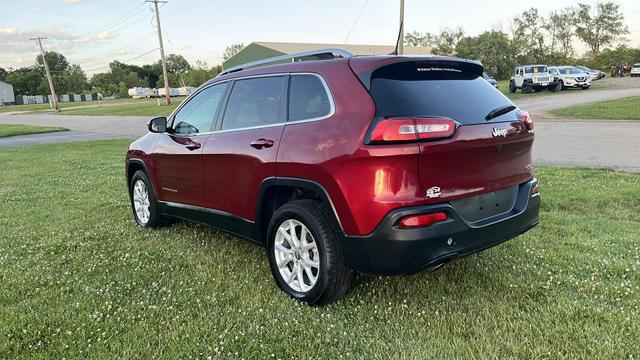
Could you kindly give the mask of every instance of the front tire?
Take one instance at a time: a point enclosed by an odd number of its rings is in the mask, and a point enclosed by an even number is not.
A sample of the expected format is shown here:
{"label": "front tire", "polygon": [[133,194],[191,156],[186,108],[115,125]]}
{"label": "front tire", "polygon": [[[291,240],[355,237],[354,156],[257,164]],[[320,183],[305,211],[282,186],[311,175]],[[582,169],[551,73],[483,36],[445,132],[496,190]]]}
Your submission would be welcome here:
{"label": "front tire", "polygon": [[509,91],[510,93],[514,93],[518,90],[517,89],[513,81],[510,81],[509,86]]}
{"label": "front tire", "polygon": [[147,228],[158,228],[164,226],[168,223],[167,219],[162,215],[152,186],[145,172],[140,170],[135,172],[130,182],[130,195],[131,205],[135,221],[140,227]]}
{"label": "front tire", "polygon": [[347,265],[336,230],[331,222],[329,213],[321,202],[313,200],[297,200],[288,203],[279,208],[272,217],[267,235],[267,251],[271,272],[279,287],[292,298],[305,302],[311,305],[322,306],[335,301],[343,296],[349,288],[353,277],[353,272]]}

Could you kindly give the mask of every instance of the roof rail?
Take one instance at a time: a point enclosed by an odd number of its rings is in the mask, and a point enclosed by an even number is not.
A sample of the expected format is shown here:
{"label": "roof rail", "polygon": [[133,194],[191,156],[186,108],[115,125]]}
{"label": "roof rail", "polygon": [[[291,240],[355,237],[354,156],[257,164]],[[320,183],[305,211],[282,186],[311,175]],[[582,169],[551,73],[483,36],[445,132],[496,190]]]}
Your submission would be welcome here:
{"label": "roof rail", "polygon": [[216,77],[243,70],[257,67],[281,61],[290,60],[293,62],[296,58],[300,58],[314,56],[322,57],[322,59],[349,58],[355,56],[345,49],[337,48],[324,48],[321,49],[303,52],[288,54],[255,61],[243,64],[224,70],[216,76]]}

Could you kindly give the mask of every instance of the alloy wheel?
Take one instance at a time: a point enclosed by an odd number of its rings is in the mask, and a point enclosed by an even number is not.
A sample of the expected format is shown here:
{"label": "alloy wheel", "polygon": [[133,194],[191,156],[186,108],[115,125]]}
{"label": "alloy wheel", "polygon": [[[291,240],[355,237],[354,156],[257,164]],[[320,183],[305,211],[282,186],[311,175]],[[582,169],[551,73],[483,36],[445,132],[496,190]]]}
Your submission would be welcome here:
{"label": "alloy wheel", "polygon": [[293,219],[288,219],[281,223],[275,235],[274,252],[277,267],[281,277],[284,281],[292,290],[303,293],[311,290],[317,283],[320,273],[320,258],[318,248],[315,239],[307,227],[300,221]]}
{"label": "alloy wheel", "polygon": [[150,215],[150,205],[149,194],[146,185],[143,181],[139,179],[135,182],[133,190],[133,200],[134,208],[136,216],[141,224],[145,225],[149,221]]}

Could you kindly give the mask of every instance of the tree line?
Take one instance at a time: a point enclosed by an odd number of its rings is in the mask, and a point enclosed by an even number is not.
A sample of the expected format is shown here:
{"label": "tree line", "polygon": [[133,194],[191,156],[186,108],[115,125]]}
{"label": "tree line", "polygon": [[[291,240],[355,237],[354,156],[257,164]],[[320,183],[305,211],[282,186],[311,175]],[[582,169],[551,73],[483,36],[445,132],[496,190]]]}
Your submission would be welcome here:
{"label": "tree line", "polygon": [[[631,63],[640,61],[640,49],[633,49],[624,44],[630,31],[624,22],[624,16],[619,6],[614,1],[593,5],[579,3],[578,5],[551,12],[545,15],[540,13],[537,8],[532,8],[518,15],[512,20],[509,33],[498,30],[488,30],[476,36],[467,36],[461,27],[441,30],[438,34],[411,32],[404,37],[405,45],[432,47],[432,53],[479,60],[491,74],[501,79],[508,78],[516,65],[536,63],[549,64],[570,64],[581,63],[592,68],[605,70],[619,63]],[[585,56],[578,58],[574,46],[576,40],[582,42],[588,50]]]}
{"label": "tree line", "polygon": [[[45,55],[58,94],[98,93],[109,96],[127,97],[128,88],[139,87],[160,88],[165,86],[162,74],[162,67],[160,61],[140,66],[127,64],[114,60],[108,66],[108,71],[95,74],[89,79],[79,65],[71,64],[63,54],[49,50]],[[222,70],[221,65],[209,67],[206,62],[198,61],[191,65],[182,55],[170,54],[166,58],[169,83],[172,87],[192,86],[196,87],[215,76]],[[42,60],[42,55],[38,55],[35,60],[35,65],[9,70],[0,68],[0,79],[13,85],[15,95],[41,95],[50,93]]]}

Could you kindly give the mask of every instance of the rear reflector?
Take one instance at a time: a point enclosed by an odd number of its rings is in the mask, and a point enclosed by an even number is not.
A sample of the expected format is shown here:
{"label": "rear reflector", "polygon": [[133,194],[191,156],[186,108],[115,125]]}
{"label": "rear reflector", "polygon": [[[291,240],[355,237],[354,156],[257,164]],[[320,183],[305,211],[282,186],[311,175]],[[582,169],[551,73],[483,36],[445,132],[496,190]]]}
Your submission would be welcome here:
{"label": "rear reflector", "polygon": [[411,228],[426,227],[438,222],[444,221],[448,219],[447,215],[443,212],[436,213],[416,215],[413,215],[402,218],[399,223],[399,228]]}
{"label": "rear reflector", "polygon": [[532,130],[534,127],[533,121],[531,118],[529,113],[525,111],[518,111],[517,114],[519,120],[523,122],[525,126],[528,130]]}
{"label": "rear reflector", "polygon": [[378,121],[370,132],[370,142],[374,142],[378,143],[383,142],[413,141],[417,140],[438,139],[450,137],[456,132],[456,123],[454,120],[441,118],[386,118]]}

